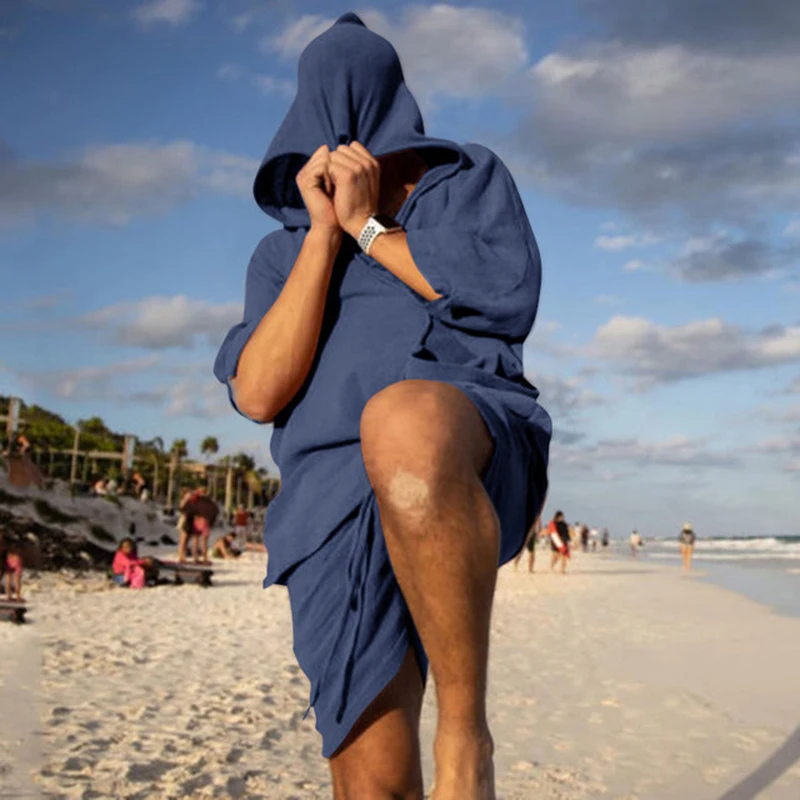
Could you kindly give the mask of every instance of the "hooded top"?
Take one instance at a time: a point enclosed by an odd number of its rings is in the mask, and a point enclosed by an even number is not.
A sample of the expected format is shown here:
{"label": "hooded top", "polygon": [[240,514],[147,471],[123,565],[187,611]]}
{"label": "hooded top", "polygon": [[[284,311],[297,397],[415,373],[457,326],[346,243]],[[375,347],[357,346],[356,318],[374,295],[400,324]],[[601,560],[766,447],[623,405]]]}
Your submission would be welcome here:
{"label": "hooded top", "polygon": [[296,175],[311,155],[324,143],[333,151],[340,145],[359,140],[375,157],[410,148],[440,151],[438,156],[446,160],[457,161],[464,157],[460,148],[452,142],[426,137],[419,107],[405,84],[402,68],[395,50],[388,41],[368,30],[357,15],[348,13],[306,47],[299,59],[296,96],[282,124],[271,142],[255,180],[254,192],[257,203],[268,214],[286,226],[309,226],[309,216],[295,182]]}
{"label": "hooded top", "polygon": [[[523,376],[522,345],[534,322],[541,280],[539,250],[512,177],[498,155],[478,144],[461,144],[426,136],[419,108],[404,82],[400,61],[390,43],[367,29],[357,15],[349,13],[310,43],[299,58],[297,95],[268,148],[253,185],[258,206],[284,226],[262,239],[248,266],[243,320],[228,332],[215,362],[216,378],[229,385],[246,342],[279,294],[299,252],[311,222],[295,183],[298,171],[323,142],[331,149],[357,139],[375,156],[416,148],[430,165],[395,217],[406,229],[408,246],[417,267],[441,297],[429,302],[344,237],[335,263],[315,359],[304,385],[275,419],[270,451],[281,472],[281,490],[267,508],[264,533],[270,560],[265,585],[283,581],[291,567],[320,547],[356,510],[371,490],[360,451],[360,416],[367,401],[382,388],[407,377],[451,382],[475,399],[528,422],[526,447],[546,466],[551,429],[549,415],[537,404],[538,392]],[[542,470],[537,494],[543,498],[547,478]],[[501,552],[501,564],[515,553]]]}

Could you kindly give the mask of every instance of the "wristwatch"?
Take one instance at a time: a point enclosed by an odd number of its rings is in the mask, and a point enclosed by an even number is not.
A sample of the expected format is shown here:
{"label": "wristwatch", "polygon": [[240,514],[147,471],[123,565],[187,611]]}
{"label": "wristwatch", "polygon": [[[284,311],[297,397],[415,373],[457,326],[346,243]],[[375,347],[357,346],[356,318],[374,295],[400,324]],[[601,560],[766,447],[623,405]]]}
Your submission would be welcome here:
{"label": "wristwatch", "polygon": [[373,216],[370,216],[359,234],[358,243],[362,250],[368,254],[371,246],[377,236],[383,233],[389,233],[402,230],[402,226],[395,220],[391,216],[383,214],[377,214]]}

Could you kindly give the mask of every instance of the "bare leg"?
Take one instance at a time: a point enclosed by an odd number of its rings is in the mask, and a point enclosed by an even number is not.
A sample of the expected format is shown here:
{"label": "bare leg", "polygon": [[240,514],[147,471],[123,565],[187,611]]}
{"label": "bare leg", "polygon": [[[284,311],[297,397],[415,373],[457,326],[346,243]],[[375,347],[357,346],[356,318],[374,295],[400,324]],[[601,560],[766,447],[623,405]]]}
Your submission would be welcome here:
{"label": "bare leg", "polygon": [[492,759],[493,747],[485,708],[490,616],[499,558],[499,519],[480,479],[492,455],[493,443],[482,419],[471,401],[454,386],[430,381],[406,380],[388,387],[370,400],[361,419],[361,437],[365,466],[376,495],[391,563],[430,660],[437,690],[438,720],[434,751],[436,771],[433,799],[490,800],[495,797]]}
{"label": "bare leg", "polygon": [[187,553],[188,534],[184,531],[181,531],[179,538],[178,555],[178,559],[179,563],[183,563],[186,561]]}
{"label": "bare leg", "polygon": [[359,800],[363,797],[378,800],[423,800],[423,786],[419,739],[419,722],[423,692],[422,681],[414,653],[410,648],[400,672],[363,714],[343,744],[330,760],[335,800]]}
{"label": "bare leg", "polygon": [[529,552],[528,569],[529,573],[534,573],[535,557],[535,549]]}
{"label": "bare leg", "polygon": [[199,559],[199,535],[192,535],[192,557],[194,563],[198,563]]}
{"label": "bare leg", "polygon": [[16,599],[21,602],[23,599],[21,591],[22,581],[22,571],[16,571],[14,580],[16,592]]}
{"label": "bare leg", "polygon": [[558,551],[552,551],[551,556],[551,571],[555,571],[554,570],[557,564],[560,556]]}

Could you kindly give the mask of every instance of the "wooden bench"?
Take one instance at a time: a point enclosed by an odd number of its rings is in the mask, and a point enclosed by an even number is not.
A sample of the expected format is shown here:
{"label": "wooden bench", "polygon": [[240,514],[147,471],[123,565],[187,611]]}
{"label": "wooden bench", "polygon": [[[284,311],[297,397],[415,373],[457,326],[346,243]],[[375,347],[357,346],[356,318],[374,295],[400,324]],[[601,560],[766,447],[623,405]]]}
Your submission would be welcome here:
{"label": "wooden bench", "polygon": [[27,606],[25,602],[12,601],[4,599],[0,601],[0,619],[20,624],[25,623],[25,614],[27,610]]}
{"label": "wooden bench", "polygon": [[175,577],[175,583],[178,585],[185,583],[194,583],[204,586],[210,586],[212,582],[213,570],[211,565],[178,562],[158,560],[158,565],[160,569],[173,572]]}

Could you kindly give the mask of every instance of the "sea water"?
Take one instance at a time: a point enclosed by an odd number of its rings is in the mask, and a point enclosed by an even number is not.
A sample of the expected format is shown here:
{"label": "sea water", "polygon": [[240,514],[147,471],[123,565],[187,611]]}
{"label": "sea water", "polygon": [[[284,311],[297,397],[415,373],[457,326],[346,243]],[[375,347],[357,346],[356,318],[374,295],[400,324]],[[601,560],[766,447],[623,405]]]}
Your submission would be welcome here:
{"label": "sea water", "polygon": [[[800,536],[756,536],[750,537],[714,537],[697,539],[693,556],[693,569],[701,577],[740,593],[781,613],[800,617]],[[674,564],[680,568],[681,555],[676,537],[672,539],[648,539],[640,552],[641,557]]]}

